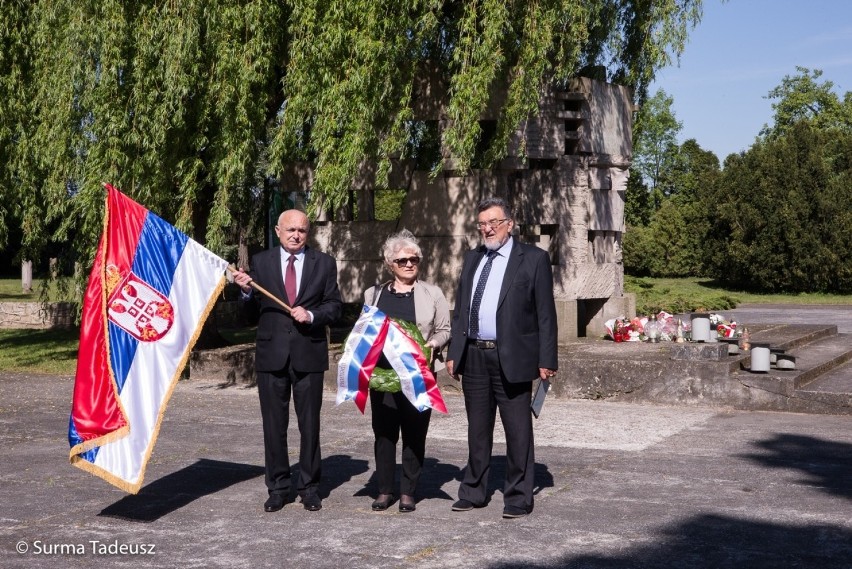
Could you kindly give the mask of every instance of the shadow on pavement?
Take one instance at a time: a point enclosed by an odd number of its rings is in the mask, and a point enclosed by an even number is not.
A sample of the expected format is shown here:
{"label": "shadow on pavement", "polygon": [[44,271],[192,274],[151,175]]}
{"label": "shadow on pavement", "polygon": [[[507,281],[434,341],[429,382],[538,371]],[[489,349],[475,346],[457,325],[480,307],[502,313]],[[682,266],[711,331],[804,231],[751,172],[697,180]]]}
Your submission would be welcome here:
{"label": "shadow on pavement", "polygon": [[[337,488],[345,484],[353,478],[366,472],[369,468],[368,461],[364,459],[354,459],[348,455],[337,454],[323,458],[322,463],[322,479],[320,485],[320,495],[325,498]],[[296,479],[299,466],[295,465],[292,475]]]}
{"label": "shadow on pavement", "polygon": [[[662,529],[659,542],[626,550],[624,554],[616,556],[598,555],[586,555],[562,557],[549,563],[524,563],[522,567],[562,569],[574,568],[591,569],[623,569],[631,567],[650,569],[773,569],[796,567],[828,569],[848,569],[852,553],[852,531],[841,527],[821,524],[803,525],[786,525],[766,523],[713,515],[692,517],[680,524],[669,526]],[[492,569],[508,569],[522,566],[514,563],[498,563],[487,566]]]}
{"label": "shadow on pavement", "polygon": [[[455,500],[455,496],[448,493],[442,489],[446,484],[455,481],[454,491],[463,478],[463,469],[453,464],[444,463],[434,458],[427,457],[424,462],[423,468],[418,486],[417,495],[418,500],[433,499]],[[506,456],[497,455],[492,458],[487,494],[489,502],[495,492],[502,489],[505,477],[506,467]],[[535,463],[535,481],[534,494],[538,494],[542,489],[554,486],[553,477],[545,464]],[[375,473],[373,473],[363,488],[356,492],[354,496],[365,496],[376,497],[379,492]],[[399,481],[400,467],[398,463],[396,480]],[[367,470],[366,461],[364,470],[357,472],[359,474]],[[332,485],[332,488],[338,486],[343,482]]]}
{"label": "shadow on pavement", "polygon": [[152,522],[187,505],[198,498],[218,492],[231,486],[264,475],[264,468],[259,466],[205,459],[200,459],[195,463],[144,486],[138,494],[125,497],[102,510],[99,515],[141,522]]}
{"label": "shadow on pavement", "polygon": [[651,544],[634,547],[617,556],[592,555],[562,556],[550,562],[536,563],[498,563],[489,565],[490,569],[539,568],[623,569],[628,568],[659,569],[766,569],[793,568],[848,569],[852,553],[852,531],[846,528],[826,524],[785,525],[751,521],[715,515],[704,515],[687,519],[682,523],[664,527],[659,533],[660,539]]}
{"label": "shadow on pavement", "polygon": [[754,443],[756,446],[766,452],[742,455],[740,456],[771,468],[781,468],[800,471],[808,476],[800,482],[828,493],[852,500],[852,445],[808,436],[779,433],[775,437]]}

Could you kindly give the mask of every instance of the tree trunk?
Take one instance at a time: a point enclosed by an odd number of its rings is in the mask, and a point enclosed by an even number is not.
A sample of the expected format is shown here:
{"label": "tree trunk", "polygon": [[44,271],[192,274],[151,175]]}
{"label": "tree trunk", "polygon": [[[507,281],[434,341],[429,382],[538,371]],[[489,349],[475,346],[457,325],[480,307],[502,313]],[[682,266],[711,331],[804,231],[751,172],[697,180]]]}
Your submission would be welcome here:
{"label": "tree trunk", "polygon": [[22,292],[26,294],[32,293],[32,261],[28,260],[23,260],[21,268],[22,272]]}

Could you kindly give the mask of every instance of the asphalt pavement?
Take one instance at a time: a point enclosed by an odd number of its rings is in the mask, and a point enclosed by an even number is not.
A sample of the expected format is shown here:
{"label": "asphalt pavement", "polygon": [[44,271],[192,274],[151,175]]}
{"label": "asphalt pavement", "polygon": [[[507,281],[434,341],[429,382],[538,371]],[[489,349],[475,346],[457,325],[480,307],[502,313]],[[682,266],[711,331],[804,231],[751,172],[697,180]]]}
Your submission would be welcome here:
{"label": "asphalt pavement", "polygon": [[[490,480],[491,502],[487,507],[467,512],[451,512],[466,457],[466,421],[461,396],[446,392],[449,415],[433,414],[427,445],[427,459],[415,513],[371,512],[370,505],[376,494],[369,413],[361,415],[352,403],[334,404],[334,393],[327,392],[322,415],[323,510],[309,513],[295,500],[276,513],[264,513],[263,449],[257,389],[190,380],[179,383],[170,402],[139,495],[129,495],[69,464],[66,435],[73,382],[72,378],[0,373],[0,567],[305,567],[309,568],[442,567],[622,568],[852,568],[852,417],[743,411],[687,405],[677,407],[549,398],[536,424],[536,503],[530,517],[502,520],[502,480],[505,469],[503,438],[498,432]],[[297,461],[298,432],[292,424],[289,438],[293,461]]]}

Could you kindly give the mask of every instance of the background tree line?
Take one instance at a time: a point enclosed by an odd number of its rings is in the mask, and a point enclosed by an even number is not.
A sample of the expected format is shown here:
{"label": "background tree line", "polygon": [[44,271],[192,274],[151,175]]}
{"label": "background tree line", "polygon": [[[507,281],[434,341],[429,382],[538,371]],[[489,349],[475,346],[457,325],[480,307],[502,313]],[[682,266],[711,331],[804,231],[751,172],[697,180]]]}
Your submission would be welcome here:
{"label": "background tree line", "polygon": [[634,126],[634,163],[627,189],[626,220],[628,228],[623,241],[625,273],[636,276],[670,277],[707,276],[732,289],[762,292],[852,292],[852,134],[852,91],[839,98],[831,81],[821,81],[822,71],[797,68],[797,75],[783,77],[782,83],[767,95],[773,102],[774,124],[765,126],[748,151],[727,156],[721,169],[718,158],[691,139],[678,146],[676,139],[680,127],[671,110],[672,100],[663,90],[654,94],[640,110]]}
{"label": "background tree line", "polygon": [[630,86],[642,98],[657,69],[672,62],[683,50],[688,32],[701,17],[701,0],[479,0],[475,1],[417,0],[402,3],[388,0],[0,0],[0,247],[12,246],[19,258],[45,263],[48,255],[90,266],[103,220],[103,182],[108,181],[224,257],[233,258],[236,244],[260,240],[277,177],[294,163],[305,162],[314,168],[308,208],[314,213],[318,204],[331,211],[342,205],[363,162],[378,164],[377,188],[382,189],[393,161],[414,155],[423,124],[415,120],[415,79],[425,72],[435,73],[446,90],[440,136],[442,150],[462,170],[468,169],[483,140],[479,119],[486,108],[498,108],[500,117],[485,156],[492,164],[506,153],[506,141],[521,121],[536,113],[541,92],[589,69],[605,70],[606,79]]}

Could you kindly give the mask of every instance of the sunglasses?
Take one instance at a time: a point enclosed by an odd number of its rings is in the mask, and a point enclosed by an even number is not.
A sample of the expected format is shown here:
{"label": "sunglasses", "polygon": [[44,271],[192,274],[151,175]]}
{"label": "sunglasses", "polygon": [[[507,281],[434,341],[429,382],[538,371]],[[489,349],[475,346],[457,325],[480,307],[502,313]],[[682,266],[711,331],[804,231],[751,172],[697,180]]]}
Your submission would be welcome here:
{"label": "sunglasses", "polygon": [[413,257],[394,259],[393,262],[398,266],[406,266],[409,264],[415,266],[419,265],[421,258],[414,256]]}

